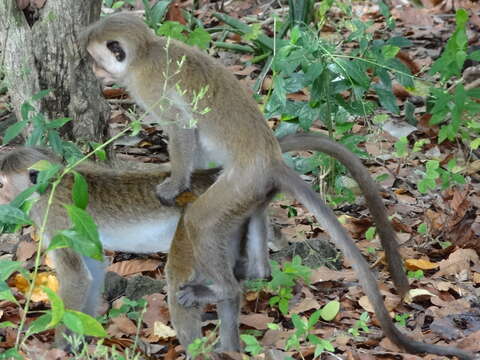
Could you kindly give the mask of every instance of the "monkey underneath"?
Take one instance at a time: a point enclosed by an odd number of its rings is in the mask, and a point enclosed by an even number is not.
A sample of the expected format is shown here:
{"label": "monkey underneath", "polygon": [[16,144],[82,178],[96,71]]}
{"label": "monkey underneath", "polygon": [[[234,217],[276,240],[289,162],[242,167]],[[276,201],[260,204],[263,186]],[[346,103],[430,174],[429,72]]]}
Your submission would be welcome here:
{"label": "monkey underneath", "polygon": [[[162,170],[129,171],[106,168],[87,162],[74,169],[85,177],[88,185],[89,199],[88,210],[95,220],[103,247],[108,250],[140,253],[168,252],[182,211],[180,206],[164,206],[154,197],[155,185],[171,174]],[[105,264],[77,253],[73,249],[66,248],[53,250],[52,255],[60,285],[59,294],[64,302],[66,308],[80,311],[95,316],[105,277]],[[47,160],[52,163],[58,163],[59,159],[48,150],[36,148],[19,148],[0,156],[0,204],[8,203],[24,190],[35,183],[37,171],[28,168],[40,160]],[[46,241],[43,246],[48,246],[48,241],[58,230],[67,229],[71,226],[63,204],[71,202],[71,193],[74,177],[70,174],[65,177],[57,188],[49,214],[45,235]],[[239,264],[237,274],[239,278],[254,278],[261,274],[269,275],[269,267],[267,253],[262,262],[249,267],[248,260],[243,257],[245,250],[238,250],[238,260]],[[194,173],[192,177],[192,192],[198,196],[210,186],[218,175],[218,168]],[[260,234],[248,230],[247,224],[240,230],[244,238],[241,246],[246,246],[246,237],[266,248],[268,228],[267,221],[261,213],[254,221],[265,220],[261,225],[265,232]],[[36,224],[41,224],[46,209],[49,193],[41,194],[31,210],[30,216]],[[63,348],[67,345],[63,335],[65,329],[59,326],[56,330],[56,346]],[[265,236],[265,239],[254,239],[255,236]],[[255,273],[248,273],[249,269],[254,269]],[[184,249],[187,254],[190,249]],[[260,260],[257,255],[256,261]]]}
{"label": "monkey underneath", "polygon": [[[104,18],[91,26],[83,34],[84,44],[94,63],[96,75],[106,81],[114,81],[124,85],[132,96],[164,126],[170,138],[169,148],[172,164],[172,175],[157,187],[156,195],[167,205],[182,191],[190,186],[190,176],[194,168],[200,168],[213,161],[224,169],[212,186],[187,208],[183,218],[184,231],[192,248],[192,269],[189,273],[189,280],[176,291],[177,302],[185,308],[209,303],[220,303],[238,298],[240,290],[228,252],[239,228],[247,219],[263,210],[277,191],[284,191],[293,195],[309,209],[346,255],[352,259],[362,285],[372,304],[386,334],[396,345],[410,352],[429,352],[439,354],[458,354],[459,350],[437,347],[413,341],[398,331],[389,316],[367,263],[330,208],[283,162],[279,145],[256,103],[230,72],[207,55],[176,41],[156,37],[140,18],[123,13]],[[381,240],[390,244],[386,249],[389,267],[396,286],[403,295],[409,287],[393,238]],[[208,88],[206,95],[200,100],[197,95]],[[207,109],[211,111],[200,113],[197,109]],[[196,120],[196,128],[190,125]]]}

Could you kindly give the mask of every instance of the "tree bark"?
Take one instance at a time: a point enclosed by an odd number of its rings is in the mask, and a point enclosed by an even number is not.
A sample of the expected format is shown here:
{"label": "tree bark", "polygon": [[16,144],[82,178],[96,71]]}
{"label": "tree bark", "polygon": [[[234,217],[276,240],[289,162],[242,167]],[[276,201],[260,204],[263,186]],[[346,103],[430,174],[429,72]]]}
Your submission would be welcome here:
{"label": "tree bark", "polygon": [[61,129],[61,134],[69,140],[103,142],[107,137],[107,121],[110,111],[109,107],[102,95],[100,86],[92,72],[84,54],[79,45],[78,36],[84,27],[100,17],[101,0],[47,0],[41,9],[33,7],[42,1],[30,1],[29,7],[24,10],[18,9],[17,0],[0,0],[0,38],[5,76],[11,101],[14,107],[17,119],[21,119],[20,108],[23,103],[40,90],[51,89],[50,93],[34,105],[50,120],[60,117],[69,117],[73,119]]}

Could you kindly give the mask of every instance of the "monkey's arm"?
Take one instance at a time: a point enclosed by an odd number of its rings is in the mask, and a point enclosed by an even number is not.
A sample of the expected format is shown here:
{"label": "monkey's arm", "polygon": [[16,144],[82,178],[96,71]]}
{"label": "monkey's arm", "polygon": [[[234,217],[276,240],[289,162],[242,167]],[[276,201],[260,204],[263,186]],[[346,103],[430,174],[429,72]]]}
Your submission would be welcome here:
{"label": "monkey's arm", "polygon": [[191,176],[194,166],[195,151],[197,150],[197,143],[196,130],[193,128],[182,128],[176,125],[170,125],[166,127],[169,137],[169,151],[171,167],[171,176],[156,187],[156,194],[162,204],[170,206],[174,205],[175,198],[182,192],[190,188],[190,184]]}
{"label": "monkey's arm", "polygon": [[278,140],[281,146],[282,152],[295,151],[319,151],[331,156],[341,162],[348,170],[354,179],[358,184],[364,195],[369,209],[375,222],[377,231],[386,255],[389,270],[396,288],[402,297],[409,291],[409,284],[403,266],[403,261],[398,251],[398,245],[395,232],[388,218],[386,209],[377,189],[377,185],[373,180],[365,167],[355,155],[343,145],[321,134],[309,133],[300,133],[286,136]]}

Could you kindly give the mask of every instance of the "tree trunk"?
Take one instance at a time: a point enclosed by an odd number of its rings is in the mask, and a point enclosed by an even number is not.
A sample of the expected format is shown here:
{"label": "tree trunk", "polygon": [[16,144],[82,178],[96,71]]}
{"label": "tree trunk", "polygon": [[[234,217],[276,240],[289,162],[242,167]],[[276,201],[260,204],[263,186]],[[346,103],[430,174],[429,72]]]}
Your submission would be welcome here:
{"label": "tree trunk", "polygon": [[9,94],[18,119],[21,119],[19,106],[40,90],[51,89],[50,93],[34,105],[50,120],[60,117],[69,117],[73,119],[62,128],[61,133],[68,139],[78,141],[92,141],[103,142],[107,136],[107,122],[110,110],[101,93],[100,86],[89,67],[85,56],[79,46],[78,36],[84,27],[100,17],[101,0],[47,0],[41,9],[34,8],[35,4],[41,4],[41,1],[30,1],[30,5],[22,11],[17,4],[25,3],[25,0],[0,0],[0,41],[2,45],[2,52],[1,56],[4,61],[4,68]]}

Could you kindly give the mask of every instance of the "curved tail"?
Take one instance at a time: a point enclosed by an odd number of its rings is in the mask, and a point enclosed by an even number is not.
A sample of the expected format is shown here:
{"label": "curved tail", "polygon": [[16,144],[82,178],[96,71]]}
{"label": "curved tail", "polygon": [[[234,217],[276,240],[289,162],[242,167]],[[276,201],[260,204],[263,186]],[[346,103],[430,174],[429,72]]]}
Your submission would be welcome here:
{"label": "curved tail", "polygon": [[358,276],[360,282],[365,292],[374,308],[376,315],[386,336],[394,343],[401,348],[411,353],[428,353],[446,356],[456,356],[461,359],[467,360],[474,359],[474,355],[454,347],[448,347],[422,343],[411,339],[399,331],[393,323],[385,306],[377,285],[376,280],[371,271],[368,264],[354,242],[349,236],[345,229],[338,221],[333,211],[298,175],[285,164],[281,164],[274,175],[278,185],[281,190],[289,193],[297,199],[310,211],[316,216],[317,221],[321,224],[323,228],[329,231],[331,237],[344,253],[344,255],[350,258]]}
{"label": "curved tail", "polygon": [[380,196],[379,196],[377,184],[372,179],[370,174],[358,158],[353,153],[340,143],[336,142],[325,136],[318,134],[310,133],[289,135],[279,139],[282,152],[295,151],[319,151],[331,156],[339,161],[347,168],[354,179],[358,184],[364,195],[368,206],[376,225],[376,230],[379,235],[382,246],[385,252],[389,270],[394,284],[397,290],[402,297],[409,291],[409,284],[403,266],[403,262],[398,250],[398,244],[396,235],[388,218],[386,209]]}

